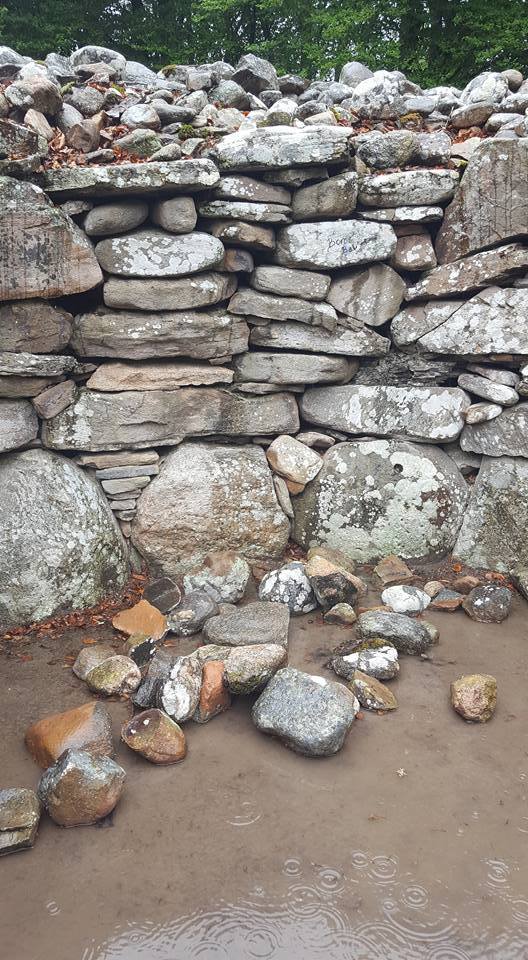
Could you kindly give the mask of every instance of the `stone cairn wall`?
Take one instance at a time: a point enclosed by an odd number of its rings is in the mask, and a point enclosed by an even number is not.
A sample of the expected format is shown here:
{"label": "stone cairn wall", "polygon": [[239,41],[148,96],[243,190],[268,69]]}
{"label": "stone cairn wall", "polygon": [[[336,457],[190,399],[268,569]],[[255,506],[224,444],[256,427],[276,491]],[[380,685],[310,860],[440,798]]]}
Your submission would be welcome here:
{"label": "stone cairn wall", "polygon": [[42,66],[0,47],[0,477],[3,493],[0,557],[0,625],[8,626],[48,616],[65,607],[87,605],[126,582],[130,560],[140,555],[154,572],[174,576],[195,568],[210,551],[231,549],[250,559],[279,558],[290,536],[303,548],[325,543],[362,562],[395,553],[407,558],[438,558],[451,551],[472,565],[510,572],[527,557],[528,483],[528,249],[528,140],[525,135],[528,83],[515,71],[481,74],[462,91],[445,87],[423,92],[403,76],[348,63],[337,83],[278,77],[272,65],[249,54],[238,63],[169,68],[159,75],[104,48],[85,47],[66,58],[51,53]]}

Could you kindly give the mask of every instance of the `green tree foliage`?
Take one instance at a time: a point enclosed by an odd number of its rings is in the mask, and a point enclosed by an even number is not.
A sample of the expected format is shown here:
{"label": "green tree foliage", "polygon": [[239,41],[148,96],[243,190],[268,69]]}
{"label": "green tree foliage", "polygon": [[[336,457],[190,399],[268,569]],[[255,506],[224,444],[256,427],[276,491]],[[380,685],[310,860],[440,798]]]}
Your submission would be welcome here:
{"label": "green tree foliage", "polygon": [[75,46],[92,43],[115,47],[131,58],[156,67],[171,63],[196,63],[220,59],[235,62],[246,51],[270,58],[280,72],[295,72],[311,77],[328,77],[349,59],[360,59],[372,68],[400,69],[423,86],[441,83],[463,84],[482,69],[528,68],[528,48],[525,41],[528,24],[528,0],[499,0],[493,5],[487,0],[89,0],[0,0],[0,42],[39,59],[51,50],[68,54]]}

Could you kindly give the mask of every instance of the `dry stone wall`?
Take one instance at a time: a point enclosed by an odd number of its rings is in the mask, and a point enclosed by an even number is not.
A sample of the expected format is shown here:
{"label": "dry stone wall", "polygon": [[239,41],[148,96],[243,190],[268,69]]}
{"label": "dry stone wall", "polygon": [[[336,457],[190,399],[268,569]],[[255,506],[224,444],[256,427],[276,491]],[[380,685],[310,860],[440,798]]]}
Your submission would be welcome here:
{"label": "dry stone wall", "polygon": [[[491,113],[483,109],[475,143],[462,161],[453,145],[453,125],[476,122],[478,83],[458,102],[444,94],[448,107],[420,131],[386,127],[360,132],[335,111],[303,112],[303,91],[255,107],[236,129],[202,141],[201,156],[131,162],[25,165],[10,154],[3,163],[0,190],[0,478],[4,489],[0,554],[0,623],[5,626],[41,618],[66,607],[87,605],[124,582],[138,552],[154,572],[176,576],[194,569],[210,551],[231,548],[250,559],[279,557],[290,536],[304,548],[324,542],[363,562],[394,552],[406,558],[441,557],[452,550],[468,563],[509,572],[528,559],[524,529],[528,514],[528,247],[527,140],[513,131],[487,137]],[[120,113],[136,134],[156,115],[160,131],[206,110],[208,82],[187,68],[182,106],[168,81],[157,97],[136,96]],[[356,108],[377,120],[406,94],[403,84],[388,76],[359,79],[352,89]],[[257,68],[252,61],[235,71],[248,111]],[[517,94],[485,79],[485,94],[512,101]],[[23,67],[1,96],[12,104]],[[17,120],[10,115],[0,132],[0,142]],[[422,120],[435,113],[422,103]],[[87,98],[97,86],[78,87]],[[14,565],[8,539],[16,541]]]}

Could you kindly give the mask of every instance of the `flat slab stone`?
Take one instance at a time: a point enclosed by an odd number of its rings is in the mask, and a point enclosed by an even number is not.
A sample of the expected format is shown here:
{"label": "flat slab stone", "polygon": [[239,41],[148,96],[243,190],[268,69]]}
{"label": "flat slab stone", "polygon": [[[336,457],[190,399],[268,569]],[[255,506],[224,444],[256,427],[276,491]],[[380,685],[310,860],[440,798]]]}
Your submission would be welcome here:
{"label": "flat slab stone", "polygon": [[330,276],[312,272],[271,265],[263,264],[256,267],[250,278],[250,284],[255,290],[280,296],[299,297],[311,301],[320,301],[326,298],[330,285],[331,280]]}
{"label": "flat slab stone", "polygon": [[281,321],[253,327],[250,336],[251,345],[278,349],[307,351],[317,353],[336,354],[353,357],[374,356],[382,356],[388,353],[390,348],[390,340],[359,324],[353,329],[338,326],[334,332],[289,321]]}
{"label": "flat slab stone", "polygon": [[82,372],[82,366],[74,357],[37,354],[22,352],[14,353],[0,350],[0,375],[5,376],[52,377],[59,377],[67,373]]}
{"label": "flat slab stone", "polygon": [[288,643],[288,636],[290,613],[286,605],[262,601],[255,601],[233,610],[228,613],[212,617],[204,624],[203,635],[206,643],[224,645],[231,647],[237,647],[250,644],[276,644],[287,647]]}
{"label": "flat slab stone", "polygon": [[335,330],[338,320],[334,307],[327,303],[313,302],[291,296],[283,297],[261,292],[247,288],[242,288],[231,299],[228,306],[229,312],[250,317],[255,317],[274,320],[290,320],[324,328],[331,331]]}
{"label": "flat slab stone", "polygon": [[380,209],[369,209],[357,211],[357,216],[361,219],[389,223],[395,225],[412,225],[426,223],[430,223],[442,220],[444,213],[443,208],[439,206],[403,206],[399,207]]}
{"label": "flat slab stone", "polygon": [[100,365],[86,383],[87,389],[109,392],[148,390],[173,390],[186,386],[204,386],[216,384],[230,384],[233,379],[233,371],[225,367],[203,363],[167,362],[152,361],[137,364],[129,363],[108,363]]}
{"label": "flat slab stone", "polygon": [[103,197],[111,195],[178,193],[191,193],[212,188],[218,184],[220,177],[218,170],[209,159],[191,159],[182,161],[134,163],[104,166],[64,167],[47,171],[38,177],[39,186],[55,199],[60,200],[82,197]]}
{"label": "flat slab stone", "polygon": [[351,130],[346,128],[326,126],[311,128],[296,128],[279,126],[240,131],[225,137],[213,148],[210,155],[221,171],[265,170],[320,165],[346,158],[348,154],[348,146]]}
{"label": "flat slab stone", "polygon": [[369,562],[393,554],[406,558],[441,557],[452,548],[459,531],[468,495],[466,483],[451,458],[440,449],[431,446],[393,440],[361,440],[355,442],[335,444],[324,456],[323,468],[314,480],[293,501],[295,515],[292,538],[305,549],[323,544],[343,551],[348,557],[361,562]]}
{"label": "flat slab stone", "polygon": [[235,275],[212,272],[205,272],[189,277],[163,279],[155,277],[147,279],[129,278],[110,276],[106,281],[103,288],[103,296],[106,306],[110,308],[150,311],[163,311],[186,310],[209,306],[227,299],[236,291],[237,280]]}
{"label": "flat slab stone", "polygon": [[192,274],[221,264],[224,257],[224,247],[220,240],[207,234],[197,232],[184,235],[168,234],[158,230],[145,229],[129,235],[100,241],[96,246],[95,253],[100,265],[105,271],[122,276],[143,278],[174,277]]}
{"label": "flat slab stone", "polygon": [[279,385],[301,385],[320,382],[345,382],[353,376],[358,366],[357,362],[342,357],[295,353],[271,353],[251,351],[240,355],[234,359],[235,382],[254,382],[273,383]]}
{"label": "flat slab stone", "polygon": [[279,264],[289,267],[304,267],[310,269],[329,270],[389,259],[396,250],[396,236],[392,228],[386,224],[375,224],[362,221],[350,220],[348,221],[323,221],[316,223],[299,223],[281,229],[278,234],[276,253],[276,259]]}
{"label": "flat slab stone", "polygon": [[7,788],[0,790],[0,856],[32,847],[36,837],[41,813],[40,803],[37,796],[32,790],[24,788]]}
{"label": "flat slab stone", "polygon": [[471,565],[508,573],[528,563],[528,542],[525,534],[528,523],[528,461],[519,457],[499,456],[495,457],[484,457],[465,512],[462,525],[454,550],[455,555]]}
{"label": "flat slab stone", "polygon": [[464,391],[458,388],[418,386],[403,387],[389,386],[359,386],[350,385],[308,388],[300,400],[300,409],[305,420],[322,427],[332,428],[353,434],[369,434],[375,436],[394,436],[406,439],[435,442],[443,442],[456,439],[464,425],[463,413],[470,405],[470,399]]}
{"label": "flat slab stone", "polygon": [[199,215],[207,219],[218,219],[222,218],[261,223],[277,223],[282,224],[291,222],[291,209],[283,204],[267,203],[260,203],[245,201],[219,199],[205,202],[199,205],[198,210]]}
{"label": "flat slab stone", "polygon": [[493,457],[500,457],[507,456],[528,458],[528,403],[521,403],[516,406],[505,410],[498,416],[489,421],[477,424],[466,424],[460,438],[460,443],[462,450],[472,453],[482,454]]}
{"label": "flat slab stone", "polygon": [[132,531],[132,541],[153,571],[169,576],[192,571],[202,564],[209,553],[220,550],[232,550],[247,559],[274,558],[281,555],[289,536],[289,521],[279,507],[273,487],[272,476],[262,449],[252,444],[237,447],[217,444],[186,443],[168,455],[161,467],[159,476],[152,481],[140,497]]}
{"label": "flat slab stone", "polygon": [[516,275],[528,272],[528,249],[520,244],[509,244],[500,248],[471,255],[461,260],[439,266],[422,276],[419,281],[407,290],[406,299],[410,301],[420,299],[438,298],[475,292],[496,283],[500,283],[513,279]]}
{"label": "flat slab stone", "polygon": [[247,351],[249,328],[244,320],[222,310],[196,311],[149,312],[112,311],[101,308],[95,312],[80,314],[75,318],[72,346],[77,354],[84,357],[106,357],[138,360],[168,357],[187,357],[199,360],[221,358]]}
{"label": "flat slab stone", "polygon": [[265,397],[241,397],[228,391],[214,388],[183,388],[175,391],[144,391],[113,393],[99,393],[82,388],[76,401],[60,414],[46,421],[43,427],[43,442],[49,448],[67,450],[110,450],[149,447],[154,444],[179,444],[185,437],[221,434],[231,436],[294,433],[300,428],[296,401],[291,394],[276,393]]}
{"label": "flat slab stone", "polygon": [[241,175],[223,176],[214,192],[214,199],[224,199],[239,200],[262,203],[279,203],[289,206],[291,202],[291,192],[283,187],[268,184],[256,179]]}
{"label": "flat slab stone", "polygon": [[404,206],[417,206],[441,204],[451,200],[459,180],[458,174],[452,170],[415,169],[407,171],[366,176],[360,179],[358,199],[359,203],[367,207],[396,208]]}

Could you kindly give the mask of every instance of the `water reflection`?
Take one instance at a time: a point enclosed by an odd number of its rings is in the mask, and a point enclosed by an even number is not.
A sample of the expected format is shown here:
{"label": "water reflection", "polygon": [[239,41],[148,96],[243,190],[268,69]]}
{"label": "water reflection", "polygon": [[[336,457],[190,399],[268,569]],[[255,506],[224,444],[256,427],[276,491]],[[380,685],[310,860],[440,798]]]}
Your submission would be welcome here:
{"label": "water reflection", "polygon": [[520,897],[512,879],[520,867],[497,860],[482,861],[482,879],[477,889],[456,903],[446,886],[434,880],[427,888],[413,874],[401,872],[397,858],[361,851],[352,852],[345,871],[326,865],[308,863],[292,856],[282,862],[268,888],[256,887],[250,895],[234,904],[222,899],[209,909],[171,919],[164,924],[142,923],[120,924],[106,941],[94,943],[84,951],[82,960],[216,960],[525,960],[528,956],[528,900]]}

